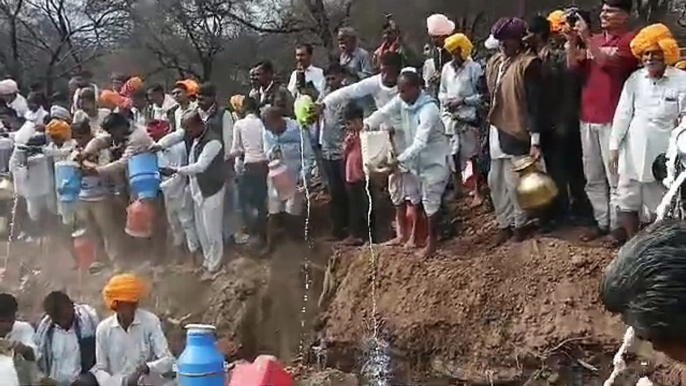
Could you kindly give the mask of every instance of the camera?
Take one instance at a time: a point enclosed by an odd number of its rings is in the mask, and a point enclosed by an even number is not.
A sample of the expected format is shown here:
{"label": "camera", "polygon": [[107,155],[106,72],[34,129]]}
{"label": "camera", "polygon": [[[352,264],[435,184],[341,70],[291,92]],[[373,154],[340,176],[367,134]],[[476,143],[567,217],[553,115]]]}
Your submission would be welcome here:
{"label": "camera", "polygon": [[579,19],[578,9],[576,8],[571,8],[566,11],[565,12],[565,19],[567,23],[570,27],[574,27],[576,23]]}

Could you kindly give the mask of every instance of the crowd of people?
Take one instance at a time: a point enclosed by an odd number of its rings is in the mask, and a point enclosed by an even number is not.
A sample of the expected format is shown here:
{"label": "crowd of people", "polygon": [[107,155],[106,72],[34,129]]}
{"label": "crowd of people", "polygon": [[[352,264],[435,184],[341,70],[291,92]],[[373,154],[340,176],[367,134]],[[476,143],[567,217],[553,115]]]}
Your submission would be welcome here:
{"label": "crowd of people", "polygon": [[[271,61],[261,61],[250,70],[250,89],[222,104],[216,86],[191,79],[178,80],[171,88],[115,73],[109,86],[98,87],[86,72],[71,78],[69,93],[56,93],[49,99],[37,88],[24,97],[13,79],[0,80],[0,122],[4,135],[15,143],[6,167],[13,176],[16,192],[26,203],[26,213],[34,225],[56,213],[67,231],[83,229],[100,245],[97,264],[113,264],[118,270],[126,246],[122,213],[137,200],[126,179],[127,161],[137,154],[156,153],[162,180],[159,197],[151,198],[159,215],[152,244],[165,248],[166,232],[173,248],[154,252],[163,255],[173,252],[188,262],[192,257],[211,275],[221,270],[225,245],[250,243],[266,253],[277,247],[284,234],[302,241],[305,211],[314,181],[321,178],[330,198],[331,237],[354,247],[374,240],[374,203],[387,197],[396,209],[393,244],[418,249],[419,257],[428,258],[436,252],[446,202],[469,193],[471,209],[482,204],[488,190],[499,228],[494,244],[525,240],[538,225],[544,232],[569,223],[587,227],[583,241],[606,237],[616,247],[635,236],[643,224],[652,222],[667,187],[652,174],[653,161],[666,150],[686,103],[686,77],[675,38],[664,24],[649,25],[636,33],[629,29],[632,0],[602,0],[599,34],[590,32],[595,19],[582,9],[570,8],[526,20],[504,16],[493,25],[482,60],[473,57],[476,46],[446,15],[434,14],[426,20],[430,42],[423,66],[415,66],[391,15],[383,27],[383,43],[371,54],[361,46],[355,29],[344,27],[338,33],[340,60],[322,69],[313,63],[314,49],[309,43],[295,46],[296,65],[286,83],[281,82]],[[64,294],[52,294],[45,309],[54,324],[38,328],[37,347],[21,337],[18,351],[27,359],[66,361],[64,344],[74,346],[73,325],[77,322],[78,343],[95,333],[96,368],[106,366],[105,372],[139,376],[153,367],[167,368],[169,355],[156,317],[135,308],[131,299],[113,299],[104,293],[116,315],[99,323],[89,308],[73,307]],[[550,208],[534,218],[518,204],[516,164],[530,157],[554,180],[559,192]],[[388,131],[394,154],[384,165],[388,179],[375,189],[368,189],[362,137],[368,131]],[[78,164],[83,174],[77,203],[55,200],[59,188],[53,176],[54,164],[67,160]],[[143,330],[158,338],[140,343],[156,362],[140,368],[128,361],[127,347],[115,342],[142,339]],[[64,374],[49,365],[45,376],[73,381],[75,360]],[[3,294],[4,319],[13,322],[16,300]],[[290,190],[276,175],[278,170],[294,185]],[[71,341],[45,346],[45,339],[65,339]],[[127,289],[138,280],[125,275]],[[141,333],[131,333],[139,324]]]}
{"label": "crowd of people", "polygon": [[[426,20],[432,46],[421,69],[407,65],[411,60],[391,15],[383,28],[383,44],[372,54],[361,47],[355,29],[345,27],[338,32],[340,60],[323,69],[313,64],[313,46],[301,43],[295,47],[296,67],[286,84],[280,82],[273,64],[263,60],[250,70],[251,90],[233,96],[225,107],[214,85],[189,79],[177,81],[169,91],[159,84],[146,84],[139,78],[114,74],[108,87],[98,88],[86,73],[71,78],[69,95],[56,95],[46,111],[47,98],[34,91],[25,99],[12,79],[0,82],[4,102],[3,127],[14,137],[15,149],[8,163],[20,196],[26,198],[28,217],[38,222],[44,213],[57,212],[67,227],[84,228],[101,240],[103,254],[116,264],[123,251],[121,215],[126,205],[134,200],[125,180],[127,159],[143,152],[157,152],[163,180],[158,206],[166,211],[166,224],[177,251],[198,256],[209,273],[220,269],[225,243],[252,243],[271,251],[282,232],[301,239],[305,204],[313,179],[322,178],[330,196],[331,237],[359,246],[369,238],[367,219],[368,205],[384,197],[367,198],[360,132],[384,129],[391,134],[394,156],[387,164],[388,185],[371,192],[388,195],[396,210],[394,243],[421,248],[419,255],[427,257],[435,252],[446,201],[468,192],[473,207],[480,205],[487,185],[500,230],[494,243],[525,240],[536,224],[546,231],[571,220],[588,227],[584,241],[607,235],[619,246],[653,217],[666,187],[651,174],[652,161],[663,152],[680,115],[686,74],[675,67],[680,51],[667,26],[654,24],[636,34],[629,29],[631,0],[604,0],[600,15],[601,33],[591,34],[589,13],[572,8],[525,20],[503,17],[494,24],[486,44],[487,64],[473,58],[474,44],[445,16],[437,13]],[[560,193],[551,208],[534,219],[519,206],[516,194],[518,179],[513,167],[530,156],[554,179]],[[50,164],[64,160],[78,161],[84,175],[78,205],[56,204]],[[276,162],[285,166],[297,189],[284,193],[269,175]]]}

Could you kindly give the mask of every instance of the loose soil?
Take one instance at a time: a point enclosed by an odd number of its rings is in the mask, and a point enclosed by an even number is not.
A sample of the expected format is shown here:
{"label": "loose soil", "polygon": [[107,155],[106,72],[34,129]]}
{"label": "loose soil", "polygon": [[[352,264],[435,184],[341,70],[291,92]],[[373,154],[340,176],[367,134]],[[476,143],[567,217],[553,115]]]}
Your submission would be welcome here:
{"label": "loose soil", "polygon": [[[132,250],[127,267],[146,278],[152,289],[145,306],[161,316],[174,352],[179,354],[184,344],[183,324],[203,322],[216,325],[220,336],[219,346],[231,360],[248,359],[264,353],[276,355],[287,364],[292,364],[298,385],[352,386],[367,383],[360,373],[366,361],[375,321],[380,341],[387,346],[392,365],[392,385],[600,385],[611,370],[611,361],[625,328],[619,319],[606,313],[598,300],[598,284],[603,270],[616,251],[594,244],[578,243],[579,230],[567,229],[548,236],[538,235],[524,242],[492,247],[491,240],[496,231],[493,215],[484,208],[469,210],[461,205],[457,210],[459,237],[444,242],[436,256],[425,261],[414,257],[414,251],[380,245],[351,248],[324,241],[327,226],[323,200],[318,199],[312,211],[312,239],[309,244],[284,240],[274,254],[262,260],[245,248],[233,248],[228,254],[225,269],[211,281],[201,281],[201,272],[191,265],[175,263],[163,256],[162,264],[152,265],[148,255]],[[81,287],[70,256],[62,244],[54,242],[48,247],[16,243],[0,287],[17,295],[23,316],[33,321],[40,316],[42,299],[49,291],[63,289],[78,300],[100,307],[102,317],[108,314],[102,305],[101,290],[113,272],[107,269],[96,275],[86,275]],[[686,384],[681,369],[643,345],[638,359],[620,385],[633,385],[640,374],[652,372],[652,379],[671,385]],[[325,355],[316,355],[311,348],[324,342]],[[387,232],[390,213],[386,208],[386,221],[376,228]]]}

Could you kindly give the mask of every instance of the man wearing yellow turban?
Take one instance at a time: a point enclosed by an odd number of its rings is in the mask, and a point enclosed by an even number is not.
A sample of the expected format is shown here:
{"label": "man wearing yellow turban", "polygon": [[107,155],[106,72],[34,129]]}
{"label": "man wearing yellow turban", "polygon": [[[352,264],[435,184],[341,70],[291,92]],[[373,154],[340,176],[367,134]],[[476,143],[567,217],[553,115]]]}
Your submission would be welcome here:
{"label": "man wearing yellow turban", "polygon": [[[477,111],[482,101],[482,95],[479,89],[484,73],[480,65],[471,59],[471,54],[473,46],[468,37],[462,33],[456,33],[445,39],[444,48],[451,56],[451,60],[442,69],[438,97],[441,104],[441,115],[447,134],[451,139],[451,148],[453,179],[453,184],[457,197],[462,189],[462,172],[467,167],[469,160],[474,161],[479,149],[480,138]],[[474,200],[473,205],[478,205],[483,201],[479,191],[479,183],[474,185]]]}
{"label": "man wearing yellow turban", "polygon": [[633,54],[642,61],[643,67],[632,74],[624,85],[617,109],[615,113],[609,143],[611,172],[618,177],[617,189],[619,216],[623,227],[630,238],[637,233],[639,226],[639,212],[645,206],[654,218],[665,189],[661,182],[655,180],[652,171],[652,165],[655,159],[668,148],[670,135],[686,105],[686,73],[673,67],[679,56],[678,46],[669,29],[662,24],[653,24],[641,30],[631,42],[630,47]]}
{"label": "man wearing yellow turban", "polygon": [[[72,139],[71,126],[67,121],[57,118],[53,118],[46,126],[45,132],[51,140],[44,148],[43,153],[52,159],[55,164],[68,160],[77,147],[77,143]],[[74,202],[63,202],[57,199],[57,211],[61,218],[63,224],[68,226],[74,224],[76,207]],[[60,197],[59,189],[60,189],[59,183],[54,185],[57,190],[57,197]]]}
{"label": "man wearing yellow turban", "polygon": [[161,375],[171,371],[174,359],[171,354],[158,317],[150,312],[139,308],[139,302],[145,295],[147,288],[142,279],[132,274],[122,274],[112,277],[103,290],[103,294],[106,305],[116,313],[99,323],[96,333],[97,358],[94,372],[99,384],[155,384],[147,377]]}

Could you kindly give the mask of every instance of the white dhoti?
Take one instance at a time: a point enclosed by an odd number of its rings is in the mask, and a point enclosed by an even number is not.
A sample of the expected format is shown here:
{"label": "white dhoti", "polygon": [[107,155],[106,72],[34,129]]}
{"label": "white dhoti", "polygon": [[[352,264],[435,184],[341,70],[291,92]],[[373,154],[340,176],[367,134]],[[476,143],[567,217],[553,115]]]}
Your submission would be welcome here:
{"label": "white dhoti", "polygon": [[613,230],[618,228],[617,209],[617,176],[612,174],[609,167],[610,159],[610,144],[611,124],[596,124],[581,122],[580,124],[584,172],[586,179],[586,192],[593,208],[595,219],[599,228]]}
{"label": "white dhoti", "polygon": [[389,175],[388,180],[388,186],[390,198],[394,206],[398,206],[408,201],[414,205],[418,205],[422,201],[421,182],[417,176],[410,172],[396,172]]}
{"label": "white dhoti", "polygon": [[223,233],[222,229],[223,221],[223,212],[225,187],[222,187],[217,193],[209,197],[200,200],[194,199],[194,211],[195,225],[200,243],[203,251],[204,259],[203,265],[208,271],[213,272],[217,271],[221,266],[223,255]]}
{"label": "white dhoti", "polygon": [[300,190],[296,191],[293,197],[287,200],[283,200],[278,197],[278,193],[276,189],[273,185],[270,179],[267,180],[268,190],[268,210],[269,214],[275,214],[286,213],[290,215],[297,216],[301,215],[303,210],[305,198],[305,192]]}
{"label": "white dhoti", "polygon": [[618,209],[623,212],[637,212],[644,215],[644,209],[647,213],[647,218],[643,219],[650,222],[656,217],[657,209],[661,201],[667,190],[662,184],[656,181],[650,182],[641,182],[632,179],[620,177],[617,188],[617,199]]}
{"label": "white dhoti", "polygon": [[501,158],[491,159],[490,170],[488,176],[488,182],[498,224],[499,229],[506,229],[511,227],[520,228],[526,224],[527,220],[527,216],[524,210],[520,207],[516,197],[516,189],[518,181],[517,173],[513,169],[513,163],[517,160],[524,157],[516,157],[512,158]]}
{"label": "white dhoti", "polygon": [[412,172],[397,172],[389,176],[389,192],[393,205],[398,206],[408,201],[414,205],[421,203],[427,216],[431,216],[438,212],[441,206],[442,198],[450,176],[450,171],[447,162],[441,165],[435,164],[423,170],[422,174],[418,176]]}
{"label": "white dhoti", "polygon": [[180,196],[174,197],[170,197],[164,194],[166,212],[168,221],[172,235],[172,242],[175,247],[180,247],[185,241],[189,252],[196,252],[200,246],[197,232],[195,227],[194,216],[194,210],[192,197],[188,191],[184,191]]}
{"label": "white dhoti", "polygon": [[41,213],[55,213],[55,202],[53,198],[50,194],[46,194],[46,195],[27,197],[26,196],[27,210],[29,216],[32,221],[39,221],[40,219]]}

